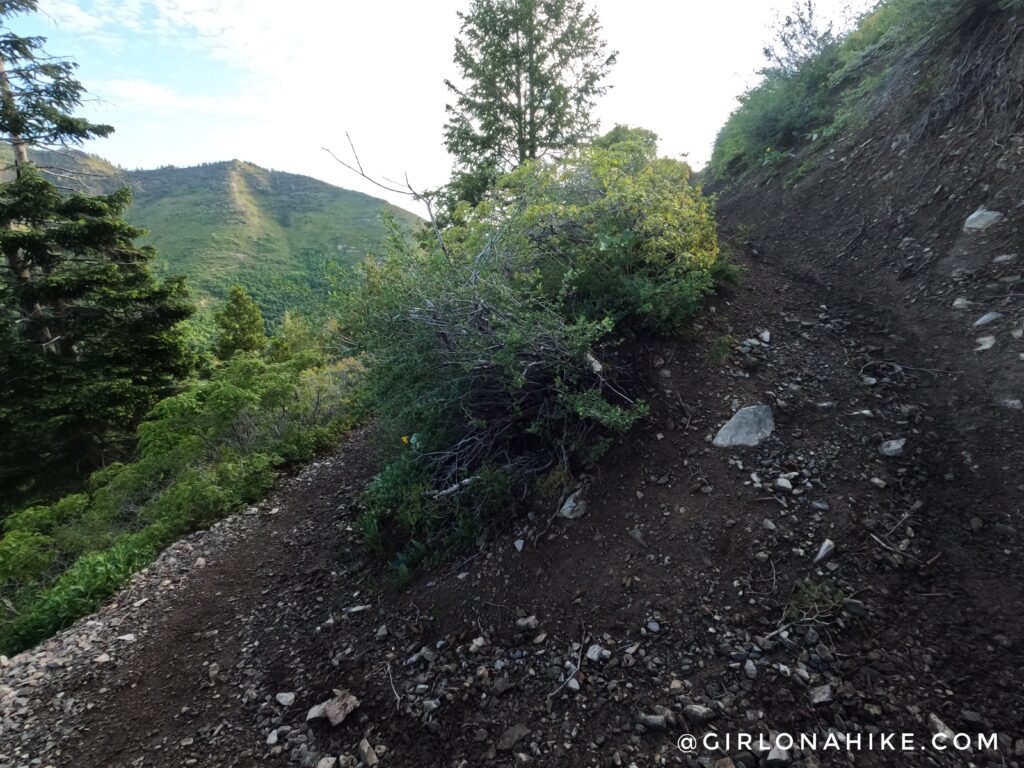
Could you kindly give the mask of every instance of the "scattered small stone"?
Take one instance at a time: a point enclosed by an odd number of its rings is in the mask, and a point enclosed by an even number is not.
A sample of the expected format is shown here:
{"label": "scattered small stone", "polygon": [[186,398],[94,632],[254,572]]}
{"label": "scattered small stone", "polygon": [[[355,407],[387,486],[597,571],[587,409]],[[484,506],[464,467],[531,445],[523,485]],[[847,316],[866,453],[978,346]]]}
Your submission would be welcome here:
{"label": "scattered small stone", "polygon": [[906,442],[905,437],[883,441],[879,447],[879,453],[885,457],[897,457],[902,455]]}
{"label": "scattered small stone", "polygon": [[830,539],[826,538],[821,544],[817,554],[814,559],[813,563],[825,562],[830,558],[834,551],[835,547],[834,542]]}
{"label": "scattered small stone", "polygon": [[560,508],[558,514],[562,517],[568,519],[577,519],[585,513],[586,509],[586,501],[582,497],[582,489],[578,489],[569,496],[564,502]]}
{"label": "scattered small stone", "polygon": [[601,659],[603,648],[598,644],[592,644],[588,649],[586,653],[586,657],[589,661],[597,663]]}
{"label": "scattered small stone", "polygon": [[876,477],[872,477],[870,480],[871,484],[880,489],[884,489],[888,486],[886,482],[880,478]]}
{"label": "scattered small stone", "polygon": [[976,339],[977,345],[974,350],[976,352],[986,351],[994,347],[996,340],[996,336],[988,335]]}
{"label": "scattered small stone", "polygon": [[316,768],[337,768],[338,762],[338,758],[334,757],[324,757],[319,760],[316,765]]}
{"label": "scattered small stone", "polygon": [[765,764],[768,768],[784,768],[790,764],[791,760],[788,751],[777,745],[773,745],[767,756]]}
{"label": "scattered small stone", "polygon": [[808,695],[812,705],[818,705],[832,702],[832,689],[829,683],[809,688]]}
{"label": "scattered small stone", "polygon": [[377,630],[374,637],[378,640],[382,640],[386,638],[388,634],[388,630],[386,625],[382,624]]}
{"label": "scattered small stone", "polygon": [[362,762],[367,766],[373,766],[379,764],[379,759],[375,750],[366,738],[362,738],[358,745],[357,751]]}
{"label": "scattered small stone", "polygon": [[360,700],[344,689],[335,689],[333,698],[312,707],[307,714],[306,721],[321,719],[327,719],[331,726],[340,725],[350,713],[360,706]]}
{"label": "scattered small stone", "polygon": [[517,538],[514,542],[514,546],[517,552],[522,552],[525,544],[525,540],[521,538]]}
{"label": "scattered small stone", "polygon": [[498,751],[510,751],[521,739],[530,734],[530,729],[523,723],[518,723],[506,729],[502,734],[497,743],[496,747]]}
{"label": "scattered small stone", "polygon": [[291,692],[282,692],[276,694],[275,699],[281,705],[285,707],[291,706],[295,700],[295,693]]}
{"label": "scattered small stone", "polygon": [[698,704],[692,704],[684,707],[683,714],[689,722],[695,725],[701,725],[712,720],[717,716],[714,710],[706,706]]}
{"label": "scattered small stone", "polygon": [[935,736],[935,744],[952,744],[955,734],[935,713],[930,713],[927,720],[929,729]]}
{"label": "scattered small stone", "polygon": [[790,480],[784,477],[777,477],[774,483],[775,487],[781,490],[792,491],[793,486]]}
{"label": "scattered small stone", "polygon": [[756,679],[758,672],[757,668],[755,664],[752,659],[746,659],[743,669],[745,675],[750,679]]}
{"label": "scattered small stone", "polygon": [[965,297],[959,297],[953,301],[953,305],[952,305],[954,309],[963,310],[969,309],[973,304]]}
{"label": "scattered small stone", "polygon": [[535,615],[531,615],[516,620],[516,625],[519,630],[535,629],[539,626],[539,621]]}
{"label": "scattered small stone", "polygon": [[667,729],[667,721],[664,715],[650,714],[640,714],[639,721],[648,731],[657,732],[663,731]]}
{"label": "scattered small stone", "polygon": [[990,324],[1002,318],[1003,314],[997,311],[991,311],[984,314],[973,323],[973,327],[982,327]]}

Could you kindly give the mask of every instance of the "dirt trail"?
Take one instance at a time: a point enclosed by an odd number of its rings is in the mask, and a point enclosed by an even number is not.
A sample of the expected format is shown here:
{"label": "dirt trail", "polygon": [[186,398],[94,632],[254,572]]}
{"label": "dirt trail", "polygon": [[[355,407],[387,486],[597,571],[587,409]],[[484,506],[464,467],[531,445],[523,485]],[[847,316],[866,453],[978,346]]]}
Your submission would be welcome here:
{"label": "dirt trail", "polygon": [[[1014,765],[1024,762],[1024,610],[1021,587],[1021,412],[995,408],[970,347],[933,333],[948,317],[914,309],[867,282],[851,285],[765,229],[740,258],[749,269],[743,288],[721,298],[685,339],[633,344],[607,363],[627,372],[651,403],[651,416],[603,460],[586,485],[587,512],[577,520],[556,519],[547,508],[507,522],[481,551],[427,574],[403,593],[390,590],[386,571],[366,562],[353,526],[355,496],[373,472],[372,440],[364,433],[287,483],[255,513],[238,517],[175,546],[109,606],[34,651],[11,660],[0,679],[0,766],[152,766],[347,765],[379,759],[381,766],[574,765],[707,765],[848,765],[846,753],[824,750],[767,754],[734,747],[685,755],[674,744],[683,733],[845,733],[914,732],[925,747],[940,722],[957,732],[999,732],[998,752],[857,752],[856,765]],[[739,406],[771,405],[777,432],[755,449],[717,449],[708,440]],[[339,726],[306,721],[307,710],[345,688],[362,702]],[[880,456],[882,440],[906,438],[902,456]],[[813,562],[826,538],[835,545],[830,559]],[[726,212],[727,228],[743,223],[742,212]]]}

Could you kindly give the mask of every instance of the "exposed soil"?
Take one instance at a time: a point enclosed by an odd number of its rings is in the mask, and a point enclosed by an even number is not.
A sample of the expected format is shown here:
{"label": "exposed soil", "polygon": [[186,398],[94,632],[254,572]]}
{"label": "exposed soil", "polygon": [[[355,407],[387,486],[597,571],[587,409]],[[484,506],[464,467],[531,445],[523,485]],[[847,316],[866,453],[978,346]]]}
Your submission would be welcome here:
{"label": "exposed soil", "polygon": [[[367,561],[355,530],[355,498],[374,471],[374,444],[366,431],[283,486],[261,507],[177,544],[99,613],[6,664],[0,684],[0,766],[187,766],[380,764],[384,766],[923,765],[1024,765],[1024,473],[1024,339],[1024,134],[977,131],[965,118],[911,139],[894,112],[839,147],[792,190],[776,184],[729,192],[720,205],[723,233],[748,271],[742,287],[721,295],[683,339],[627,343],[612,361],[648,399],[652,412],[585,480],[586,512],[574,521],[555,516],[558,499],[501,524],[481,550],[424,573],[403,592],[390,587],[387,569]],[[717,733],[862,734],[863,750],[677,749],[679,735]],[[758,447],[719,449],[710,439],[740,406],[771,405],[777,431]],[[309,708],[332,697],[343,688],[362,702],[342,723],[305,722]],[[931,739],[945,728],[972,735],[998,733],[996,748],[936,749]],[[866,748],[870,734],[915,733],[914,752]],[[1004,214],[1005,220],[982,232],[964,233],[964,221],[981,204]],[[906,439],[900,455],[882,456],[883,441]],[[991,310],[1001,317],[976,329],[973,324]],[[835,551],[815,562],[827,538]]]}

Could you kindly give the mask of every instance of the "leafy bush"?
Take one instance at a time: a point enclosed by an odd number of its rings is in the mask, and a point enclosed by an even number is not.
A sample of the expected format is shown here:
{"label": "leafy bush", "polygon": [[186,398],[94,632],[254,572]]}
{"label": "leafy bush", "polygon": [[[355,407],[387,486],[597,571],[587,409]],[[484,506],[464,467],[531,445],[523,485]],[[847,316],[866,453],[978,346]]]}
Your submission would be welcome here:
{"label": "leafy bush", "polygon": [[774,45],[766,49],[771,65],[761,71],[762,81],[741,97],[739,105],[718,134],[709,166],[709,177],[718,180],[753,169],[781,165],[800,150],[820,139],[829,139],[851,129],[865,126],[877,104],[882,102],[903,61],[911,60],[920,50],[957,25],[959,19],[976,4],[968,0],[887,0],[872,6],[845,35],[834,35],[831,28],[814,24],[811,1],[800,0],[779,31]]}
{"label": "leafy bush", "polygon": [[690,182],[686,164],[656,157],[653,133],[620,127],[603,139],[555,161],[529,163],[499,181],[495,195],[475,207],[459,206],[444,233],[412,242],[395,232],[385,259],[365,262],[352,284],[340,292],[342,325],[371,362],[370,388],[392,448],[391,460],[366,492],[362,531],[372,549],[394,558],[398,572],[422,556],[406,549],[411,539],[425,546],[473,536],[482,521],[512,506],[539,474],[595,459],[609,434],[627,429],[646,409],[623,392],[603,354],[624,327],[662,331],[677,329],[713,287],[718,251],[710,204]]}
{"label": "leafy bush", "polygon": [[264,497],[282,465],[302,461],[332,444],[361,415],[363,367],[355,358],[332,360],[316,348],[308,328],[294,317],[283,332],[294,337],[275,339],[272,358],[240,352],[205,380],[193,382],[182,393],[159,402],[138,429],[138,454],[131,463],[113,464],[93,474],[87,493],[68,496],[51,505],[27,508],[4,519],[0,551],[0,594],[8,608],[0,621],[0,652],[15,652],[54,632],[94,608],[155,557],[163,547],[191,531],[207,526],[241,506]]}

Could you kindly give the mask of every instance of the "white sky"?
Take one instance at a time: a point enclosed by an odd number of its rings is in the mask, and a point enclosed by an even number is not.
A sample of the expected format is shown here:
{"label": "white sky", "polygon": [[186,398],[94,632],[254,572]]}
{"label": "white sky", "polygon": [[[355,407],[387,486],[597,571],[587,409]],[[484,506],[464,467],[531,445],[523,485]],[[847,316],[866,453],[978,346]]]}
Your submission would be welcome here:
{"label": "white sky", "polygon": [[[418,189],[440,185],[447,179],[450,162],[441,142],[447,93],[442,80],[457,75],[451,61],[458,9],[466,9],[469,0],[295,0],[285,3],[262,0],[40,0],[43,16],[11,23],[16,32],[47,35],[49,53],[70,56],[80,63],[79,77],[96,100],[86,106],[89,116],[115,125],[116,135],[85,148],[128,168],[193,164],[237,158],[275,169],[305,174],[342,186],[365,191],[409,208],[409,201],[374,188],[333,162],[320,147],[348,153],[345,131],[350,133],[368,173],[400,179],[406,174]],[[595,0],[607,42],[620,55],[608,81],[613,87],[596,109],[605,130],[620,122],[650,128],[660,135],[662,155],[687,155],[696,168],[707,160],[716,133],[763,62],[761,51],[778,8],[788,9],[792,1]],[[822,10],[837,9],[840,0],[818,0]]]}

